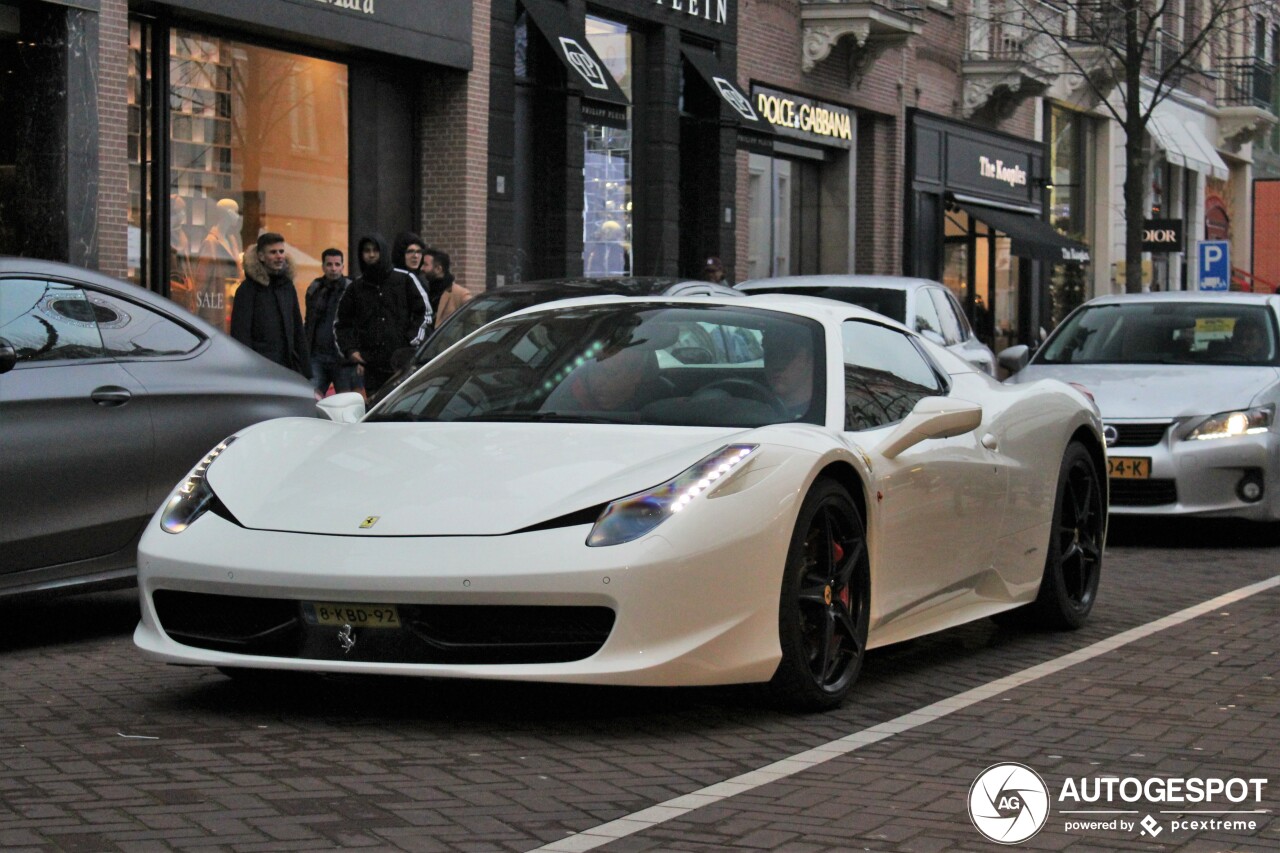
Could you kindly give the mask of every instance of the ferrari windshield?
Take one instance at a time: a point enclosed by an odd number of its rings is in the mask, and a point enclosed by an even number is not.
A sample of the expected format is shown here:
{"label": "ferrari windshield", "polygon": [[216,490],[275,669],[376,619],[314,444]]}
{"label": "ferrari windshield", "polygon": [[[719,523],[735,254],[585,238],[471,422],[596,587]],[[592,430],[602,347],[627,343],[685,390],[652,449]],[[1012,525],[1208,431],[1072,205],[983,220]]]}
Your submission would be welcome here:
{"label": "ferrari windshield", "polygon": [[748,427],[791,421],[822,423],[825,407],[823,332],[818,322],[769,310],[712,305],[615,303],[552,309],[500,319],[418,372],[368,415],[365,421],[545,421]]}
{"label": "ferrari windshield", "polygon": [[1136,301],[1098,304],[1073,313],[1052,335],[1034,361],[1040,364],[1200,364],[1277,365],[1277,334],[1270,310],[1260,305],[1225,302]]}

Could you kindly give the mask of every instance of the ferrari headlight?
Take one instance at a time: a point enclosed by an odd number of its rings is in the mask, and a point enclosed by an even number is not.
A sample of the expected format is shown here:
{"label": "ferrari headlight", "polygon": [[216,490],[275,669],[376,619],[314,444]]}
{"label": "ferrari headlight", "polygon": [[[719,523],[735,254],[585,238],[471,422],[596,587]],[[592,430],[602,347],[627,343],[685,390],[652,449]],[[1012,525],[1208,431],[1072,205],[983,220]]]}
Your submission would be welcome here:
{"label": "ferrari headlight", "polygon": [[705,458],[674,478],[654,488],[616,500],[608,505],[597,520],[587,540],[587,546],[604,546],[629,542],[651,531],[672,515],[688,508],[697,497],[738,470],[743,462],[757,449],[758,445],[740,444],[726,446]]}
{"label": "ferrari headlight", "polygon": [[216,498],[207,480],[206,472],[215,459],[235,440],[235,436],[231,436],[219,444],[204,457],[178,486],[166,503],[161,516],[161,526],[165,531],[175,534],[182,532],[211,507]]}
{"label": "ferrari headlight", "polygon": [[1273,422],[1274,407],[1269,405],[1246,410],[1220,413],[1206,419],[1186,436],[1187,440],[1210,440],[1262,433],[1266,432]]}

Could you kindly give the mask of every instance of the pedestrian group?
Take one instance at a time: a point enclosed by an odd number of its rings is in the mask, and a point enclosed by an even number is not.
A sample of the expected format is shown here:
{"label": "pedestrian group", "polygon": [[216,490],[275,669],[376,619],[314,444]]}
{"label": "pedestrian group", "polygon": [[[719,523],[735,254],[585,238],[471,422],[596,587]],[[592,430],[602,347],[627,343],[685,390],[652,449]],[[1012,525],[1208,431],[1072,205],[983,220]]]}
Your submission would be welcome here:
{"label": "pedestrian group", "polygon": [[231,335],[265,357],[310,379],[318,399],[330,391],[374,394],[430,332],[473,297],[454,277],[448,253],[427,246],[418,235],[406,232],[396,238],[393,249],[379,233],[368,233],[358,240],[355,261],[359,273],[354,280],[344,275],[344,252],[334,247],[321,253],[323,275],[310,283],[305,292],[306,322],[302,316],[293,279],[294,273],[284,236],[274,231],[261,234],[253,247],[243,253],[244,278],[233,297],[230,324]]}

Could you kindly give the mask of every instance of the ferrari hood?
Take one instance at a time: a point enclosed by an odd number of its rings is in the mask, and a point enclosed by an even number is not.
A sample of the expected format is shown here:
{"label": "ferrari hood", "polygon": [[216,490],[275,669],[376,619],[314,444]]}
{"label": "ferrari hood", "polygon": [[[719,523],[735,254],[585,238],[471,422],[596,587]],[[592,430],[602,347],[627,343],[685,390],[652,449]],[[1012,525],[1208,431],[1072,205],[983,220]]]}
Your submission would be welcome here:
{"label": "ferrari hood", "polygon": [[[538,423],[337,424],[317,419],[291,419],[266,422],[242,434],[209,469],[207,481],[238,522],[249,528],[312,533],[380,536],[491,535],[507,533],[578,511],[660,484],[745,432],[737,429]],[[360,526],[375,516],[372,526]]]}
{"label": "ferrari hood", "polygon": [[1272,367],[1171,365],[1146,366],[1124,365],[1086,365],[1052,366],[1031,365],[1013,377],[1019,383],[1048,378],[1080,383],[1093,394],[1104,419],[1161,419],[1208,415],[1248,406],[1257,394],[1280,377],[1280,372]]}

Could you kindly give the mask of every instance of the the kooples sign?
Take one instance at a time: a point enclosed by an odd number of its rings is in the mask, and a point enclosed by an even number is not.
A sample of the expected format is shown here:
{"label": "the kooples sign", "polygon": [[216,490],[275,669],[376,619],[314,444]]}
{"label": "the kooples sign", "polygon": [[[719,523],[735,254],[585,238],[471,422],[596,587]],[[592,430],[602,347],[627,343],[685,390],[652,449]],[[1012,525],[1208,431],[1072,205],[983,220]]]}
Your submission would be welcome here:
{"label": "the kooples sign", "polygon": [[728,0],[650,0],[654,5],[668,9],[673,12],[712,23],[722,25],[726,23],[728,16]]}
{"label": "the kooples sign", "polygon": [[853,138],[853,116],[850,110],[840,106],[811,99],[762,86],[752,86],[752,100],[758,113],[771,123],[778,134],[824,145],[850,149]]}
{"label": "the kooples sign", "polygon": [[1179,219],[1144,220],[1142,236],[1142,251],[1157,253],[1175,253],[1183,251],[1183,220]]}
{"label": "the kooples sign", "polygon": [[1011,187],[1025,187],[1027,183],[1027,172],[1018,164],[1006,164],[1003,160],[990,158],[986,156],[978,156],[979,173],[982,177],[995,180],[1007,184]]}

